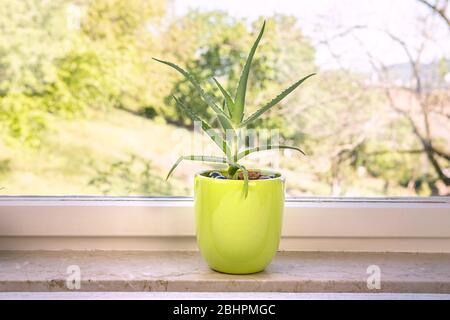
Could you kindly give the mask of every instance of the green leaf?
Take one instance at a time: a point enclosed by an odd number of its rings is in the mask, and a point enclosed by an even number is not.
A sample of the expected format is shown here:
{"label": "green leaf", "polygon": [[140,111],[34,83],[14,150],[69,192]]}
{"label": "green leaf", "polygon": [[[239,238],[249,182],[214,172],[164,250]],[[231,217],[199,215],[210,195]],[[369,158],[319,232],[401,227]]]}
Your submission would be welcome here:
{"label": "green leaf", "polygon": [[167,181],[171,175],[176,168],[183,160],[200,161],[204,162],[221,163],[227,163],[227,159],[221,157],[205,156],[199,156],[193,155],[189,156],[180,156],[171,168],[166,178]]}
{"label": "green leaf", "polygon": [[241,74],[238,86],[236,93],[235,102],[232,115],[232,119],[235,124],[239,124],[243,119],[245,103],[245,99],[249,74],[252,61],[257,48],[262,37],[264,32],[265,26],[265,20],[259,34],[255,42],[252,47]]}
{"label": "green leaf", "polygon": [[228,170],[226,171],[228,171],[228,175],[233,178],[234,178],[234,177],[236,173],[239,168],[237,166],[233,164],[229,164]]}
{"label": "green leaf", "polygon": [[222,108],[225,112],[225,109],[228,113],[229,115],[230,113],[228,106],[226,104],[225,98],[222,103]]}
{"label": "green leaf", "polygon": [[242,151],[238,153],[236,157],[236,161],[237,161],[245,157],[250,154],[257,152],[266,150],[283,149],[290,149],[295,150],[305,155],[305,153],[299,148],[290,146],[280,145],[266,145],[268,146],[263,146],[252,148],[247,149]]}
{"label": "green leaf", "polygon": [[173,97],[176,102],[177,106],[183,110],[193,121],[197,121],[201,123],[202,129],[219,147],[223,153],[227,156],[227,158],[231,155],[231,151],[227,143],[209,124],[203,120],[190,108],[183,104],[180,100],[173,96]]}
{"label": "green leaf", "polygon": [[213,79],[221,92],[225,99],[225,104],[227,107],[229,114],[232,114],[232,110],[234,109],[234,102],[230,95],[214,77]]}
{"label": "green leaf", "polygon": [[173,63],[166,61],[160,60],[155,58],[151,58],[154,60],[163,64],[165,64],[171,67],[183,75],[187,80],[191,82],[191,83],[202,98],[208,105],[208,106],[212,108],[217,115],[220,123],[224,130],[230,129],[234,128],[230,120],[226,114],[224,110],[217,106],[212,97],[207,94],[192,75],[177,65]]}
{"label": "green leaf", "polygon": [[243,165],[235,164],[233,165],[237,167],[243,172],[244,179],[243,194],[245,199],[246,199],[248,195],[249,183],[249,175],[248,171]]}
{"label": "green leaf", "polygon": [[312,73],[296,82],[276,97],[267,104],[261,108],[259,109],[251,115],[244,121],[242,122],[240,126],[243,127],[254,121],[258,118],[265,112],[277,104],[289,94],[293,91],[299,86],[306,80],[316,74]]}

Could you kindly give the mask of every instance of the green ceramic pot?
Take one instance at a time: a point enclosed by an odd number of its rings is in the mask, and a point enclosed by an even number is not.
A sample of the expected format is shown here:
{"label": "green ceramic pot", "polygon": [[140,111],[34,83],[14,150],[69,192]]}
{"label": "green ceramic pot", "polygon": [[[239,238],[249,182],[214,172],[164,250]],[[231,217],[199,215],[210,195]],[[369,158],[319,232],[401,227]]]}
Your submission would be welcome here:
{"label": "green ceramic pot", "polygon": [[284,178],[277,174],[275,179],[249,181],[249,189],[247,199],[243,195],[243,180],[221,180],[207,177],[208,172],[203,172],[195,176],[195,204],[197,241],[202,255],[212,269],[220,272],[234,274],[248,274],[262,271],[270,263],[278,248],[281,233],[282,217],[284,206]]}

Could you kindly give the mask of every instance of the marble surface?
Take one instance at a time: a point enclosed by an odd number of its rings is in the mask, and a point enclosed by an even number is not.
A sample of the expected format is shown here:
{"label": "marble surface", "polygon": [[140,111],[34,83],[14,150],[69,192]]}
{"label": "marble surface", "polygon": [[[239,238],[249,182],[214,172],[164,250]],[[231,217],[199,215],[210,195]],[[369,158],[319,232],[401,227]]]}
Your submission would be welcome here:
{"label": "marble surface", "polygon": [[[210,270],[197,252],[175,252],[139,251],[133,252],[111,251],[3,251],[0,254],[0,292],[59,292],[63,291],[118,292],[143,292],[147,291],[170,292],[274,292],[297,293],[335,293],[339,292],[358,293],[428,293],[433,294],[450,293],[450,254],[382,253],[303,252],[280,252],[269,267],[263,272],[250,275],[231,275],[218,273]],[[368,270],[380,270],[380,289],[368,288],[367,281],[370,276]],[[80,288],[71,290],[66,281],[76,278],[77,274],[70,274],[74,270],[80,270]]]}
{"label": "marble surface", "polygon": [[0,300],[450,300],[450,294],[403,293],[300,293],[266,292],[0,292]]}

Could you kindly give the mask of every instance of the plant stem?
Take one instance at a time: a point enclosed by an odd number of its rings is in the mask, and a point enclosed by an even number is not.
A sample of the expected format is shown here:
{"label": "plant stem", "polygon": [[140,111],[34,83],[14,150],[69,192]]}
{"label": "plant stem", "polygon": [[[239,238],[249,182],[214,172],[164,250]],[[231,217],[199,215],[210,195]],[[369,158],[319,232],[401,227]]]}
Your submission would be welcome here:
{"label": "plant stem", "polygon": [[228,170],[227,169],[229,177],[232,178],[235,174],[239,168],[238,167],[233,165],[229,165]]}

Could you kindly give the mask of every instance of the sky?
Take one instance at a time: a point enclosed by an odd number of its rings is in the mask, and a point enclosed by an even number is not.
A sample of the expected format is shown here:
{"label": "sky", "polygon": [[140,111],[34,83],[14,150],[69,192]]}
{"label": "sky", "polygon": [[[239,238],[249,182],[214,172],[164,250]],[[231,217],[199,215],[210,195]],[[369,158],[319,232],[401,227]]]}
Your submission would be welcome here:
{"label": "sky", "polygon": [[[423,39],[421,31],[423,26],[418,19],[429,15],[428,9],[415,0],[290,0],[174,0],[173,10],[176,15],[181,15],[191,9],[228,11],[231,15],[253,20],[260,16],[268,17],[276,13],[295,15],[298,19],[299,26],[311,40],[317,51],[317,63],[324,68],[338,68],[341,64],[353,70],[370,71],[370,64],[367,57],[367,52],[387,65],[406,62],[407,58],[402,48],[396,44],[386,35],[385,30],[403,39],[413,48],[418,47]],[[446,26],[435,17],[427,22],[428,27],[434,39],[427,45],[427,49],[423,54],[423,61],[428,62],[444,56],[450,59],[450,34]],[[334,37],[355,26],[364,26],[343,37]],[[324,46],[321,41],[333,39],[330,46]]]}

